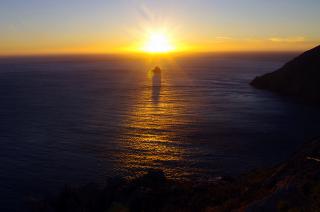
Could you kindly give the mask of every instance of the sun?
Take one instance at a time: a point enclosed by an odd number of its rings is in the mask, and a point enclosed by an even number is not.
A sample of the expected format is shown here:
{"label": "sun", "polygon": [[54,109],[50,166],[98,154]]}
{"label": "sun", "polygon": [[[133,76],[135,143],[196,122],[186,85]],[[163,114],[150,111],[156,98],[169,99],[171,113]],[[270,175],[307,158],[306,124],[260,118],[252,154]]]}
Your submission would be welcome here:
{"label": "sun", "polygon": [[173,51],[175,48],[170,41],[169,36],[162,32],[152,32],[150,33],[149,34],[147,40],[143,46],[142,49],[144,52],[153,53],[167,53]]}

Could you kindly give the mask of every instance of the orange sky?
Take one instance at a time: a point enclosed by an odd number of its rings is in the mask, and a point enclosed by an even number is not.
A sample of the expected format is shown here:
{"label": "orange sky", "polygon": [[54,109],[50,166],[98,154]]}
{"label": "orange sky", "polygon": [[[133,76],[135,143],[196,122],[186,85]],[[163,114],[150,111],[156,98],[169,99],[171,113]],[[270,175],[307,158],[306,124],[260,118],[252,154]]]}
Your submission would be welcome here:
{"label": "orange sky", "polygon": [[60,54],[114,53],[140,52],[148,41],[148,34],[159,31],[163,31],[174,51],[183,52],[251,51],[300,51],[308,49],[320,43],[320,30],[318,26],[320,2],[309,0],[304,1],[292,0],[278,1],[274,0],[266,1],[242,0],[215,1],[205,0],[194,1],[190,0],[181,1],[169,0],[158,1],[128,0],[109,1],[95,0],[91,1],[79,0],[62,1],[34,0],[23,2],[16,0],[5,0],[1,3],[0,12],[0,55],[35,54]]}

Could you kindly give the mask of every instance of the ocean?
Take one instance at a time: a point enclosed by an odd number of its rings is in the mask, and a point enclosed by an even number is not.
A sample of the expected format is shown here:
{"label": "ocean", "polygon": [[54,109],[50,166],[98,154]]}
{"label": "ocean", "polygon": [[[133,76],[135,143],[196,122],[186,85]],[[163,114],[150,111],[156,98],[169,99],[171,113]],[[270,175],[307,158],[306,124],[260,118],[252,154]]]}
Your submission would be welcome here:
{"label": "ocean", "polygon": [[[261,169],[269,167],[286,159],[295,152],[304,141],[319,135],[320,123],[320,112],[316,106],[303,104],[296,100],[251,87],[249,83],[255,76],[276,70],[295,55],[291,53],[277,53],[235,54],[209,54],[166,56],[159,58],[143,56],[61,56],[4,58],[0,59],[0,211],[23,211],[28,200],[52,195],[62,189],[64,185],[73,185],[77,186],[92,182],[103,183],[108,177],[121,176],[134,176],[144,173],[150,169],[162,169],[169,178],[193,180],[213,180],[220,176],[236,176],[254,169]],[[151,70],[157,65],[162,69],[160,82],[155,85]]]}

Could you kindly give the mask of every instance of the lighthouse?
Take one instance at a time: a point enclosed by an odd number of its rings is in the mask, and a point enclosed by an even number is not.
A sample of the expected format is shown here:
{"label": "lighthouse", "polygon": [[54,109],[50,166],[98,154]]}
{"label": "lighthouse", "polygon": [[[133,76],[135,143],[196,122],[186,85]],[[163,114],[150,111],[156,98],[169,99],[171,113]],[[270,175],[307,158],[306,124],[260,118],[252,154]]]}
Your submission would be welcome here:
{"label": "lighthouse", "polygon": [[161,75],[162,71],[161,70],[157,65],[152,71],[152,86],[161,86]]}

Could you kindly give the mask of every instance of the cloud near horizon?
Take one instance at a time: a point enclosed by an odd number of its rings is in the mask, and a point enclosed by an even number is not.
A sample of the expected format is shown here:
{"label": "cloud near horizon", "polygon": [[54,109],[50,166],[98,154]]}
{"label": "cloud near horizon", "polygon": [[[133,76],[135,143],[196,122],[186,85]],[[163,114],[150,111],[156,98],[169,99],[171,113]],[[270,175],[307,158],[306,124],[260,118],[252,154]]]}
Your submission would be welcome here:
{"label": "cloud near horizon", "polygon": [[305,37],[301,36],[297,37],[273,37],[269,39],[269,40],[273,42],[284,43],[298,43],[305,42],[308,40]]}
{"label": "cloud near horizon", "polygon": [[308,40],[307,38],[303,36],[291,37],[280,37],[262,38],[238,38],[226,36],[219,36],[214,39],[218,42],[228,42],[232,41],[251,42],[264,42],[268,41],[280,43],[295,43],[308,42]]}

